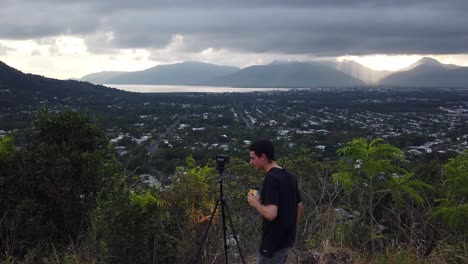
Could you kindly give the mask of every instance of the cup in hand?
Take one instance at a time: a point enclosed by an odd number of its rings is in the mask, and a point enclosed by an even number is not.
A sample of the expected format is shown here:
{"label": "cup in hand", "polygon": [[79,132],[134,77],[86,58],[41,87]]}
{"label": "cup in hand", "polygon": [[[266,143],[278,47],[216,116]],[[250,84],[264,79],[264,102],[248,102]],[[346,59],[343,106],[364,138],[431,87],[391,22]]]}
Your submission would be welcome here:
{"label": "cup in hand", "polygon": [[260,191],[259,188],[255,188],[257,187],[253,188],[250,188],[249,193],[255,196],[256,197],[258,197],[260,195]]}

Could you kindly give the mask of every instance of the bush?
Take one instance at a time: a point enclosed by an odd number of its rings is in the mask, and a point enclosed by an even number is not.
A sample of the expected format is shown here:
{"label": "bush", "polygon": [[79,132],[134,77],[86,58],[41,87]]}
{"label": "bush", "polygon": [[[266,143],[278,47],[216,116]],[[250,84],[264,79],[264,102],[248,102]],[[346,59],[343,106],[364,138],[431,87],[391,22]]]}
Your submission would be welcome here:
{"label": "bush", "polygon": [[25,256],[29,250],[41,247],[41,253],[53,251],[52,244],[59,248],[64,247],[70,241],[77,241],[80,235],[88,230],[90,222],[90,216],[96,205],[97,196],[108,193],[118,180],[117,163],[112,157],[107,140],[103,132],[83,114],[69,110],[52,115],[45,107],[39,113],[34,123],[33,140],[30,144],[17,151],[11,151],[11,140],[7,139],[2,140],[1,147],[2,158],[0,162],[2,190],[0,197],[0,208],[2,220],[0,228],[2,240],[0,246],[3,253],[6,248],[11,255],[19,257]]}

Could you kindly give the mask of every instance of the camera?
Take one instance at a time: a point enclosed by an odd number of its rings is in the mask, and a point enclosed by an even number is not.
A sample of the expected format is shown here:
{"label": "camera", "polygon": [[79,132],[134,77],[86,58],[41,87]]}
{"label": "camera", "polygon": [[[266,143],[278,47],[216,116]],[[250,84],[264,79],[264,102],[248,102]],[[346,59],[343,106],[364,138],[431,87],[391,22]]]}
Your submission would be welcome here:
{"label": "camera", "polygon": [[217,168],[220,169],[224,169],[229,162],[229,156],[227,155],[218,155],[216,156],[216,160]]}

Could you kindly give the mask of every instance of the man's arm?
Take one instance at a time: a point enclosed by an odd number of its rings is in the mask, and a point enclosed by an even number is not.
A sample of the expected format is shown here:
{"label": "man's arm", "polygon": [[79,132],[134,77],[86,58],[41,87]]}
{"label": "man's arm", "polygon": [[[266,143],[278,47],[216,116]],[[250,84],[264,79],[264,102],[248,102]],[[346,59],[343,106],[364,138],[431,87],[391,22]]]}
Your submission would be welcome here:
{"label": "man's arm", "polygon": [[260,197],[256,197],[253,195],[249,193],[248,196],[248,201],[251,206],[255,208],[257,212],[265,218],[270,221],[273,221],[277,216],[278,207],[275,205],[263,205],[259,202]]}
{"label": "man's arm", "polygon": [[265,218],[270,221],[273,221],[277,216],[277,211],[278,207],[275,205],[260,205],[254,208]]}
{"label": "man's arm", "polygon": [[299,224],[301,217],[303,213],[303,209],[304,207],[303,202],[299,202],[297,205],[297,224]]}

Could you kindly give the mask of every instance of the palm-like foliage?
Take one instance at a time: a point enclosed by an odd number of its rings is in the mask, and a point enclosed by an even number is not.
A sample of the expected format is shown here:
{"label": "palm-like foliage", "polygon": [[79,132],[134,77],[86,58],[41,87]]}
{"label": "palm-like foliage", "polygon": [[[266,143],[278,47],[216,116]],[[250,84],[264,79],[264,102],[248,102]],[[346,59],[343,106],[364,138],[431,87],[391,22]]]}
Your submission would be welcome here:
{"label": "palm-like foliage", "polygon": [[468,205],[466,202],[468,195],[468,150],[465,150],[456,157],[450,160],[444,167],[443,173],[445,177],[445,180],[441,189],[443,193],[443,199],[441,199],[441,204],[434,210],[433,215],[435,217],[442,220],[449,228],[457,232],[463,236],[468,226],[466,219],[468,218]]}
{"label": "palm-like foliage", "polygon": [[380,138],[369,141],[365,138],[356,138],[349,142],[342,148],[337,151],[341,157],[340,161],[339,172],[333,175],[334,179],[344,187],[345,192],[354,197],[357,202],[353,204],[356,209],[362,212],[365,218],[370,223],[371,233],[372,250],[376,249],[374,241],[377,236],[376,228],[375,227],[378,221],[375,216],[375,210],[386,196],[391,195],[394,203],[401,207],[408,198],[417,202],[422,202],[423,200],[418,191],[422,188],[431,188],[431,186],[419,181],[413,179],[413,174],[408,171],[401,165],[404,157],[399,149],[389,144],[384,143],[383,139]]}

